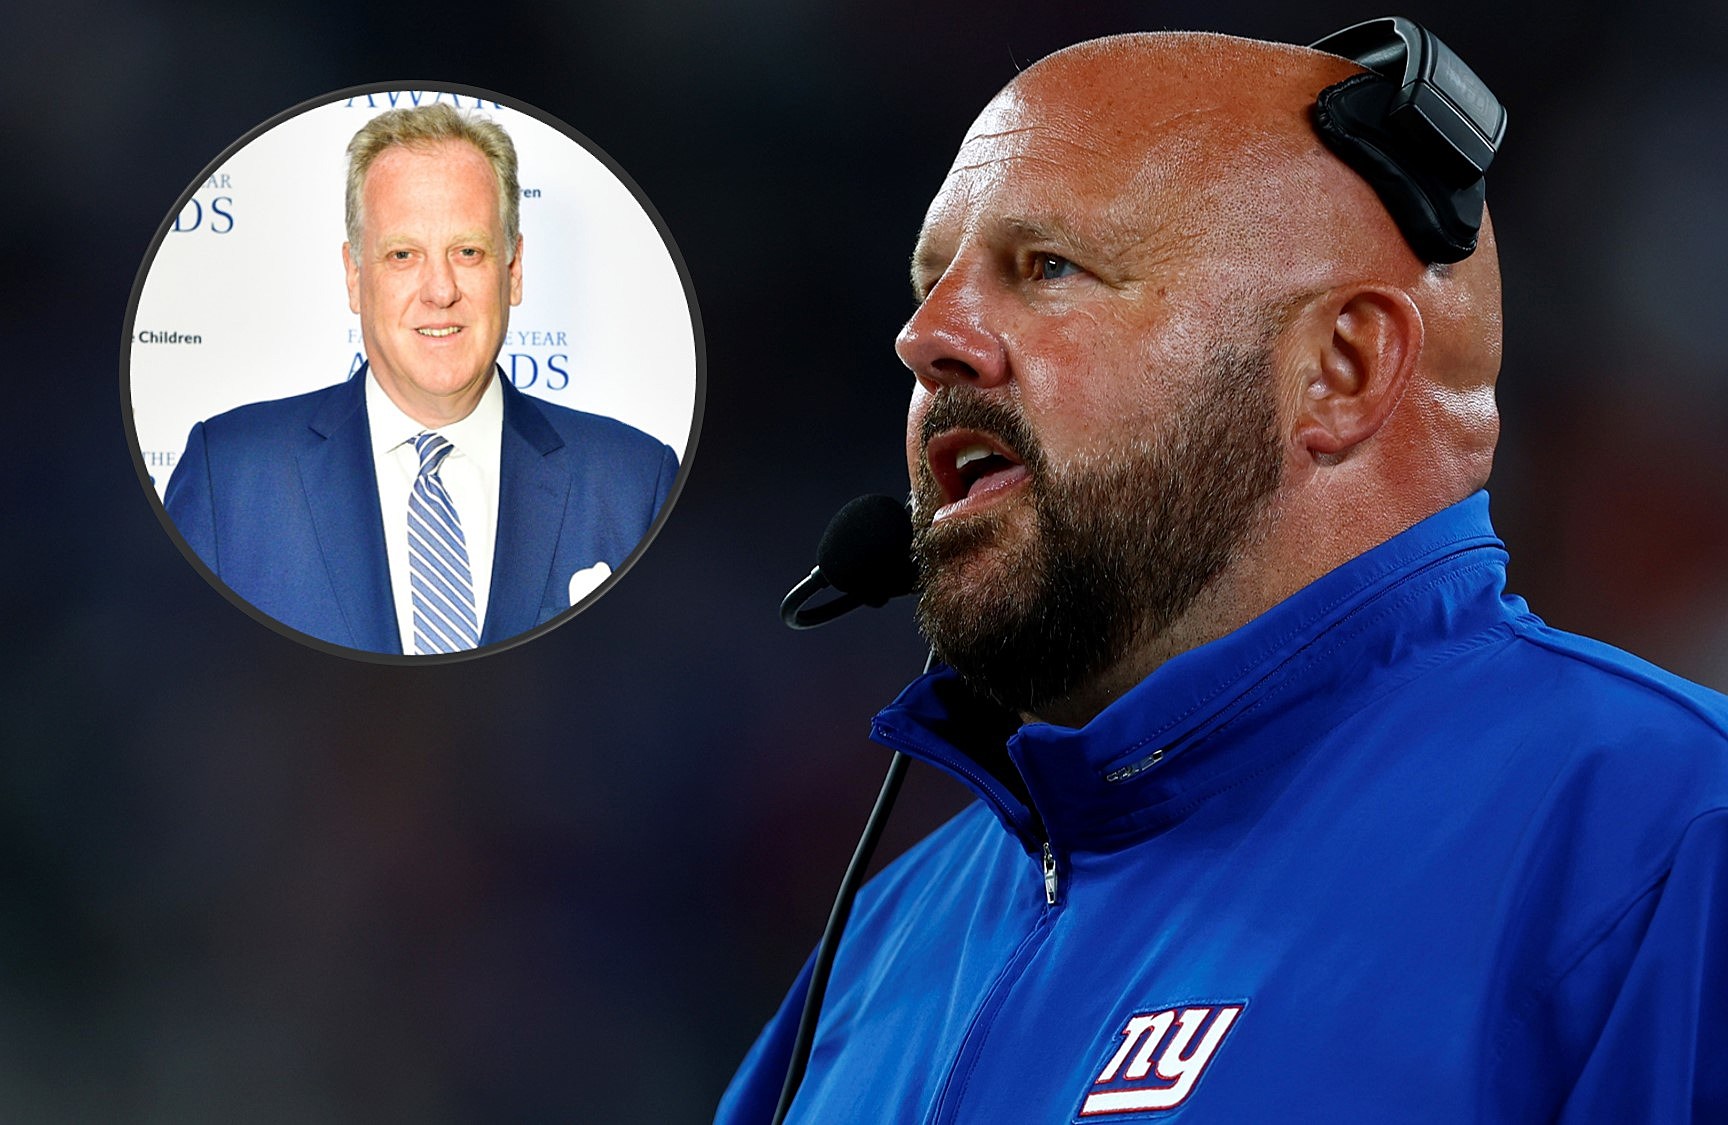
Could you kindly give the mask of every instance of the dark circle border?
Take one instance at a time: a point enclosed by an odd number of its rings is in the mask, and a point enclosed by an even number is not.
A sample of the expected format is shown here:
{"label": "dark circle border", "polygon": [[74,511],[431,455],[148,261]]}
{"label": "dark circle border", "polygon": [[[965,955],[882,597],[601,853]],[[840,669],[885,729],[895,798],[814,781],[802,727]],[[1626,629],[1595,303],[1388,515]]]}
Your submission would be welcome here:
{"label": "dark circle border", "polygon": [[[578,130],[538,107],[484,88],[455,83],[414,80],[371,83],[346,87],[301,102],[259,123],[221,151],[179,195],[148,245],[133,284],[123,322],[119,362],[121,417],[135,471],[157,519],[188,562],[220,594],[246,614],[282,636],[320,652],[368,663],[404,667],[429,667],[467,661],[505,651],[551,632],[594,604],[633,567],[660,533],[677,503],[694,462],[706,405],[707,351],[702,318],[691,272],[662,215],[632,176],[600,146]],[[623,184],[654,225],[680,277],[690,318],[695,355],[695,394],[689,434],[674,481],[655,520],[620,566],[582,600],[549,620],[504,640],[455,653],[414,656],[375,652],[338,645],[296,630],[257,608],[225,584],[188,545],[156,493],[137,438],[131,389],[130,363],[136,317],[144,285],[171,227],[198,189],[237,152],[272,129],[300,115],[347,98],[403,90],[445,92],[497,103],[540,120],[583,148]]]}

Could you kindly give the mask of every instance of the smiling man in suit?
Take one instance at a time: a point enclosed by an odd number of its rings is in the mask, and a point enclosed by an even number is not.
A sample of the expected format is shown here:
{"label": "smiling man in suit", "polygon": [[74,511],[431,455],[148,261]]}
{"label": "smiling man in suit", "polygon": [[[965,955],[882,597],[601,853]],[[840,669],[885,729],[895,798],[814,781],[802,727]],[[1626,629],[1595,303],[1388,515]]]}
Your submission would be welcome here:
{"label": "smiling man in suit", "polygon": [[385,654],[430,655],[501,643],[560,614],[620,567],[644,536],[667,499],[679,465],[668,446],[622,423],[532,399],[516,390],[497,365],[511,307],[522,301],[523,265],[516,150],[501,126],[440,104],[379,114],[348,144],[347,240],[342,249],[350,307],[359,315],[367,363],[348,381],[304,395],[242,407],[195,425],[166,492],[166,508],[189,545],[230,589],[281,624],[335,645]]}

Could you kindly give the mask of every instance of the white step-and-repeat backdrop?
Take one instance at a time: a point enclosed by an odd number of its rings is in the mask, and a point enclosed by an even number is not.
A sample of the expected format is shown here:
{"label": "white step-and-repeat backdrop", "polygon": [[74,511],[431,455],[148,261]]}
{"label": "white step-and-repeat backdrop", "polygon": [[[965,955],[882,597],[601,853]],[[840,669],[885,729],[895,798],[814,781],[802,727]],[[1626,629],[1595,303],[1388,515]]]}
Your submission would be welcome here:
{"label": "white step-and-repeat backdrop", "polygon": [[348,92],[286,118],[235,149],[204,175],[168,228],[146,270],[127,341],[129,389],[136,439],[146,469],[160,497],[193,424],[239,405],[290,396],[340,382],[355,371],[363,360],[359,320],[348,308],[342,259],[346,144],[367,118],[387,108],[443,102],[491,118],[506,129],[518,149],[523,245],[523,301],[513,309],[498,363],[522,391],[566,406],[617,418],[666,442],[683,460],[695,437],[700,342],[692,298],[672,247],[629,187],[589,149],[526,109],[463,89]]}

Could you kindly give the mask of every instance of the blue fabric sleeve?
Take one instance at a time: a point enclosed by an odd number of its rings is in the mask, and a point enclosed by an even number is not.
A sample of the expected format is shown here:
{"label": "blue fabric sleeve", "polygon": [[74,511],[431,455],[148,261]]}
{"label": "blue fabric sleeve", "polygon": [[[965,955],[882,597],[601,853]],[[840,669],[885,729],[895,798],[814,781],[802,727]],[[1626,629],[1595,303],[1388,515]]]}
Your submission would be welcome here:
{"label": "blue fabric sleeve", "polygon": [[[1717,810],[1694,819],[1683,834],[1666,877],[1655,890],[1652,910],[1632,910],[1620,929],[1643,924],[1629,963],[1623,963],[1609,1013],[1557,1120],[1562,1125],[1592,1125],[1635,1121],[1667,1124],[1728,1122],[1728,810]],[[1588,977],[1608,970],[1594,954],[1575,969],[1563,987],[1591,987]],[[1605,940],[1604,950],[1620,944],[1623,934]]]}
{"label": "blue fabric sleeve", "polygon": [[198,422],[191,429],[184,451],[175,466],[165,492],[165,509],[185,541],[212,570],[220,573],[215,532],[214,503],[203,422]]}
{"label": "blue fabric sleeve", "polygon": [[771,1121],[780,1095],[809,984],[814,960],[813,955],[806,963],[772,1019],[760,1034],[730,1083],[716,1111],[715,1125],[766,1125]]}
{"label": "blue fabric sleeve", "polygon": [[661,464],[656,484],[654,505],[649,517],[650,524],[665,507],[666,501],[673,483],[676,479],[679,467],[677,458],[669,446],[661,445]]}

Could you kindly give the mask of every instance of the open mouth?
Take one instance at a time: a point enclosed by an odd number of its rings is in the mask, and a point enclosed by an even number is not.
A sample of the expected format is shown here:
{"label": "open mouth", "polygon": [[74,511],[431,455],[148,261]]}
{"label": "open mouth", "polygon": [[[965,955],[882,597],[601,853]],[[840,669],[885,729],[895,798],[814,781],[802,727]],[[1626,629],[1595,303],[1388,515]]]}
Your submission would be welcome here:
{"label": "open mouth", "polygon": [[962,429],[943,432],[931,440],[926,449],[927,460],[943,502],[933,515],[934,520],[981,506],[996,496],[1028,479],[1028,470],[1018,454],[999,438],[981,431]]}
{"label": "open mouth", "polygon": [[435,338],[443,338],[455,335],[462,331],[462,327],[458,325],[432,328],[416,328],[417,333],[424,337]]}

